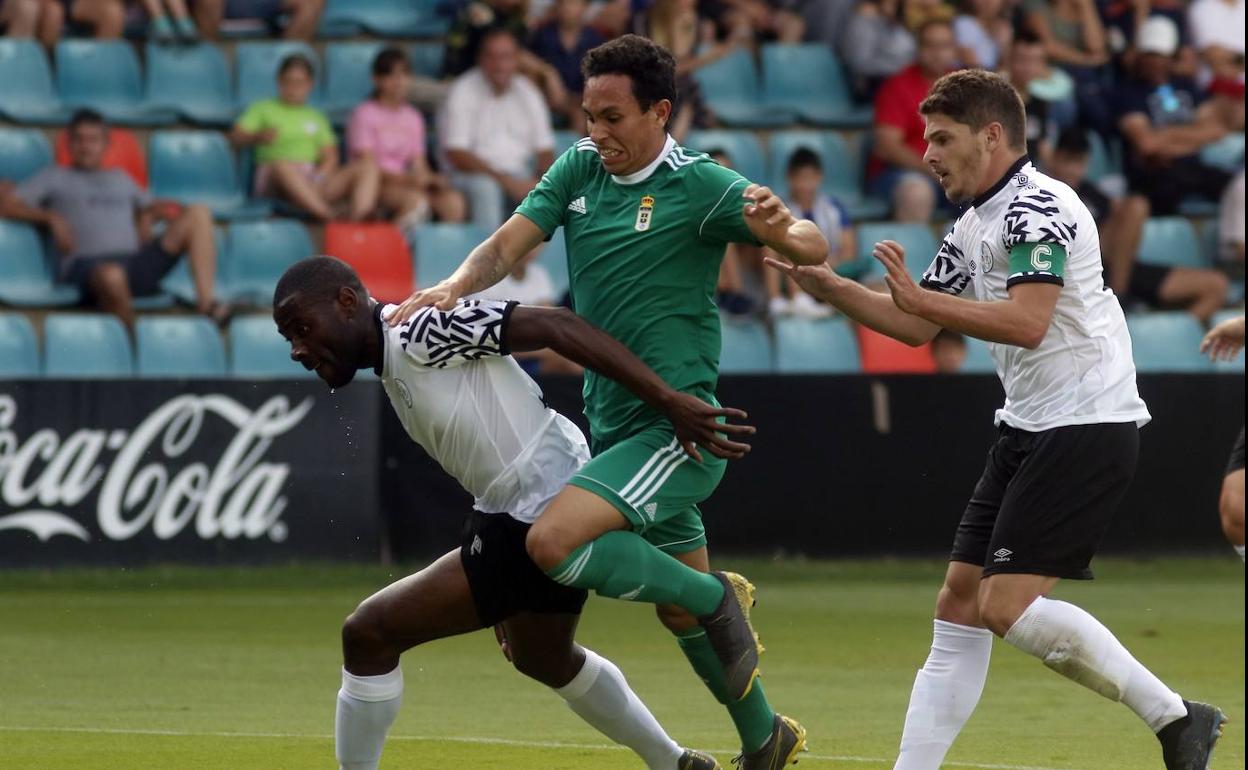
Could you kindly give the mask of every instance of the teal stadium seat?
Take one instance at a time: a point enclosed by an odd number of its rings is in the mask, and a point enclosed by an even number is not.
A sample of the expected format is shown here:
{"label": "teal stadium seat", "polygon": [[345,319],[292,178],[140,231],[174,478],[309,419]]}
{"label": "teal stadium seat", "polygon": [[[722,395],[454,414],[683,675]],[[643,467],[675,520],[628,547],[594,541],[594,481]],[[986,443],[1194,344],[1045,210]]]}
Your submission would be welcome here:
{"label": "teal stadium seat", "polygon": [[439,15],[437,0],[329,0],[324,13],[325,20],[331,24],[347,23],[362,27],[374,35],[393,38],[438,37],[445,35],[450,28],[450,20]]}
{"label": "teal stadium seat", "polygon": [[0,181],[20,182],[32,176],[46,166],[51,165],[53,161],[51,149],[43,132],[33,129],[0,128]]}
{"label": "teal stadium seat", "polygon": [[471,224],[434,223],[424,225],[416,231],[414,247],[415,257],[415,274],[418,287],[428,287],[450,276],[459,266],[471,251],[491,234],[488,230]]}
{"label": "teal stadium seat", "polygon": [[239,107],[235,102],[229,68],[221,50],[212,43],[200,43],[193,45],[160,45],[149,43],[146,47],[147,98],[154,104],[175,110],[190,122],[210,126],[229,126],[239,114]]}
{"label": "teal stadium seat", "polygon": [[26,316],[14,313],[0,313],[0,379],[32,378],[40,375],[38,343],[34,328]]}
{"label": "teal stadium seat", "polygon": [[1206,164],[1220,168],[1230,173],[1234,173],[1244,167],[1245,155],[1245,134],[1241,132],[1228,135],[1221,140],[1205,146],[1200,153],[1201,160]]}
{"label": "teal stadium seat", "polygon": [[787,125],[794,121],[794,115],[790,110],[773,108],[765,104],[757,70],[751,57],[745,50],[738,50],[694,72],[694,77],[700,85],[703,97],[709,109],[725,124],[753,128],[772,128]]}
{"label": "teal stadium seat", "polygon": [[152,317],[139,318],[136,330],[137,376],[149,378],[201,378],[224,377],[226,373],[226,357],[221,337],[212,321],[205,317]]}
{"label": "teal stadium seat", "polygon": [[869,259],[871,267],[870,273],[882,278],[885,272],[882,264],[872,256],[874,244],[884,240],[894,240],[905,249],[905,260],[907,268],[917,282],[935,258],[940,245],[927,225],[919,223],[884,222],[859,224],[857,229],[858,239],[859,261],[865,266]]}
{"label": "teal stadium seat", "polygon": [[1204,259],[1199,238],[1191,222],[1186,217],[1152,217],[1146,221],[1140,241],[1137,258],[1142,263],[1175,267],[1208,267],[1209,263]]}
{"label": "teal stadium seat", "polygon": [[315,248],[305,226],[298,221],[286,219],[268,219],[246,222],[235,222],[229,228],[226,238],[225,255],[220,268],[224,290],[232,300],[250,302],[265,306],[271,303],[276,284],[287,268],[299,260],[315,254]]}
{"label": "teal stadium seat", "polygon": [[767,106],[798,115],[803,122],[819,125],[852,128],[867,128],[872,124],[873,114],[869,107],[860,107],[853,102],[841,65],[828,45],[819,43],[803,44],[764,44],[761,52],[763,100]]}
{"label": "teal stadium seat", "polygon": [[128,378],[134,375],[134,360],[129,338],[123,325],[115,316],[104,314],[53,314],[46,318],[44,328],[44,372],[46,377],[61,378]]}
{"label": "teal stadium seat", "polygon": [[[1242,348],[1237,356],[1230,361],[1225,362],[1221,361],[1213,362],[1214,369],[1218,372],[1245,375],[1245,354]],[[1244,309],[1229,309],[1217,312],[1211,320],[1211,326],[1235,318],[1244,316]]]}
{"label": "teal stadium seat", "polygon": [[151,190],[156,198],[170,198],[183,203],[200,203],[208,206],[216,217],[231,219],[263,217],[271,211],[264,202],[248,200],[240,186],[234,155],[224,135],[215,131],[174,130],[154,132],[150,137],[148,153]]}
{"label": "teal stadium seat", "polygon": [[277,75],[281,62],[289,55],[302,54],[312,62],[316,72],[316,81],[308,101],[311,106],[320,106],[320,88],[323,80],[319,57],[309,44],[295,41],[240,42],[235,48],[236,103],[244,110],[253,102],[277,97]]}
{"label": "teal stadium seat", "polygon": [[230,355],[230,375],[236,378],[267,379],[314,379],[317,375],[290,359],[291,349],[289,344],[279,333],[271,315],[238,317],[232,320],[229,331]]}
{"label": "teal stadium seat", "polygon": [[0,302],[19,307],[64,307],[77,304],[81,296],[76,288],[54,283],[53,266],[45,254],[42,240],[33,227],[24,223],[0,219]]}
{"label": "teal stadium seat", "polygon": [[69,117],[56,92],[51,68],[43,48],[33,40],[8,38],[0,38],[0,72],[4,73],[0,80],[0,114],[18,123],[62,123]]}
{"label": "teal stadium seat", "polygon": [[146,99],[138,57],[130,43],[119,40],[99,40],[69,39],[58,42],[55,52],[57,90],[63,103],[70,108],[84,107],[96,110],[113,123],[137,126],[159,126],[173,124],[178,117],[175,110],[153,104]]}
{"label": "teal stadium seat", "polygon": [[776,337],[776,372],[786,374],[843,373],[856,373],[860,370],[858,346],[848,323],[841,319],[830,319],[814,320],[791,317],[785,317],[778,320],[775,327]]}
{"label": "teal stadium seat", "polygon": [[1100,134],[1092,130],[1088,130],[1087,135],[1089,146],[1089,157],[1087,175],[1088,181],[1095,183],[1107,177],[1122,175],[1122,161]]}
{"label": "teal stadium seat", "polygon": [[789,160],[798,149],[807,148],[819,155],[823,166],[825,192],[837,198],[847,209],[851,218],[857,220],[882,218],[888,213],[888,202],[867,197],[862,193],[863,175],[860,153],[852,149],[840,134],[833,131],[791,130],[774,132],[769,141],[768,152],[772,188],[782,192],[787,190],[786,171]]}
{"label": "teal stadium seat", "polygon": [[734,130],[712,130],[692,130],[683,145],[699,152],[709,153],[719,151],[727,155],[732,167],[748,180],[760,184],[766,184],[767,177],[764,151],[754,131]]}
{"label": "teal stadium seat", "polygon": [[574,145],[578,141],[582,138],[578,133],[568,130],[557,130],[553,132],[555,145],[554,149],[554,153],[556,157],[560,156]]}
{"label": "teal stadium seat", "polygon": [[769,373],[774,370],[772,342],[763,323],[755,318],[741,319],[730,318],[721,313],[721,325],[722,347],[720,358],[720,372],[730,374]]}
{"label": "teal stadium seat", "polygon": [[570,289],[566,244],[564,227],[557,227],[550,240],[543,245],[536,262],[544,267],[549,274],[554,288],[556,302]]}
{"label": "teal stadium seat", "polygon": [[325,85],[324,106],[331,119],[337,123],[345,123],[354,108],[369,97],[373,87],[372,66],[377,54],[386,46],[382,42],[340,42],[328,44],[325,49]]}
{"label": "teal stadium seat", "polygon": [[445,55],[445,44],[440,41],[423,41],[411,44],[408,48],[413,74],[419,76],[436,79],[440,79]]}
{"label": "teal stadium seat", "polygon": [[1204,332],[1199,322],[1193,317],[1183,312],[1169,311],[1128,315],[1127,322],[1132,341],[1133,355],[1137,370],[1141,372],[1207,372],[1213,369],[1212,363],[1198,351]]}
{"label": "teal stadium seat", "polygon": [[967,353],[962,369],[962,373],[975,374],[996,374],[995,364],[989,349],[989,343],[974,337],[964,336]]}

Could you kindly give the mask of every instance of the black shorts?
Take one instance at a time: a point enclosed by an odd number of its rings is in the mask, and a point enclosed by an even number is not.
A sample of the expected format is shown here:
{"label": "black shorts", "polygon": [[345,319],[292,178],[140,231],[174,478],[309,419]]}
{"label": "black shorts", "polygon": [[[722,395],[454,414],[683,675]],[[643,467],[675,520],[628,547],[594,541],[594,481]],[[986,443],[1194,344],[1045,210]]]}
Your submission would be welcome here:
{"label": "black shorts", "polygon": [[1160,307],[1163,303],[1161,297],[1161,289],[1166,279],[1172,271],[1173,267],[1142,263],[1137,263],[1132,266],[1131,273],[1126,292],[1127,299],[1134,299],[1154,307]]}
{"label": "black shorts", "polygon": [[1032,574],[1071,579],[1092,579],[1089,565],[1134,474],[1138,452],[1138,428],[1133,422],[1060,427],[1040,432],[1023,431],[1002,424],[998,437],[988,455],[986,467],[962,518],[955,537],[951,560],[984,567],[984,576],[1001,573]]}
{"label": "black shorts", "polygon": [[1170,216],[1179,214],[1180,204],[1184,198],[1192,196],[1207,200],[1218,201],[1231,179],[1231,174],[1217,167],[1207,165],[1194,158],[1185,158],[1177,161],[1164,170],[1137,168],[1129,172],[1128,185],[1131,192],[1138,193],[1149,199],[1151,216]]}
{"label": "black shorts", "polygon": [[95,269],[104,264],[119,264],[125,269],[132,296],[141,297],[156,294],[160,291],[160,282],[177,263],[178,255],[168,253],[161,247],[160,238],[149,241],[133,254],[80,257],[69,262],[62,277],[63,282],[75,285],[86,295],[90,295],[90,278]]}
{"label": "black shorts", "polygon": [[1226,471],[1226,475],[1245,469],[1245,433],[1243,427],[1241,430],[1233,447]]}
{"label": "black shorts", "polygon": [[525,542],[530,525],[520,522],[505,514],[490,514],[474,511],[466,520],[461,543],[461,561],[467,577],[479,617],[484,626],[492,626],[519,612],[550,614],[579,614],[588,596],[587,591],[562,585],[553,581],[536,566],[526,551]]}

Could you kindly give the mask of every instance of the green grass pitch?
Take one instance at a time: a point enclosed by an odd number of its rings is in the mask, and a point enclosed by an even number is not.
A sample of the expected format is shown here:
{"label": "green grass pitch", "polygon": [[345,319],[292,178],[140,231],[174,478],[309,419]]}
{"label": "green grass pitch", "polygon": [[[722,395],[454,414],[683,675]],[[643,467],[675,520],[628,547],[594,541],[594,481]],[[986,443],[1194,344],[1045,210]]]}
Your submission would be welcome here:
{"label": "green grass pitch", "polygon": [[[332,712],[339,677],[338,625],[359,599],[401,573],[396,570],[328,567],[237,570],[158,570],[54,573],[0,573],[0,768],[54,770],[333,769]],[[801,769],[890,769],[914,674],[929,648],[931,608],[943,566],[933,561],[851,563],[724,561],[758,583],[757,625],[768,648],[761,664],[774,705],[808,726],[812,750]],[[509,669],[488,632],[422,647],[404,656],[407,695],[381,767],[537,770],[640,768],[642,764],[581,724],[556,696]],[[1244,571],[1231,554],[1219,558],[1148,561],[1101,560],[1094,584],[1063,584],[1055,596],[1077,602],[1101,618],[1144,663],[1186,696],[1219,703],[1232,719],[1214,762],[1216,770],[1244,769]],[[1155,738],[1126,710],[1074,685],[998,641],[985,695],[945,766],[951,768],[1094,770],[1161,770]],[[587,607],[580,640],[618,663],[637,691],[680,743],[715,750],[726,766],[736,744],[728,717],[708,696],[647,607],[593,598]]]}

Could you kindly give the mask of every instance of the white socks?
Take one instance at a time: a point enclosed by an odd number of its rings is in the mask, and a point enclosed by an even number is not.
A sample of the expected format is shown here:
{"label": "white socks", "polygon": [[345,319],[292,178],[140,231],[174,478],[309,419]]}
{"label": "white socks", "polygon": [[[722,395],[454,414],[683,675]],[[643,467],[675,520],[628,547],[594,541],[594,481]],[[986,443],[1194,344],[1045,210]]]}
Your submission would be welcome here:
{"label": "white socks", "polygon": [[1245,559],[1245,544],[1240,544],[1238,545],[1233,545],[1233,547],[1236,552],[1241,558],[1242,563]]}
{"label": "white socks", "polygon": [[992,634],[986,629],[959,625],[935,619],[931,653],[916,677],[906,717],[899,756],[893,770],[938,770],[952,743],[974,710],[983,691],[991,656]]}
{"label": "white socks", "polygon": [[585,662],[579,673],[564,687],[555,690],[575,713],[594,728],[614,741],[631,749],[641,757],[650,770],[675,770],[683,751],[666,733],[646,707],[631,689],[620,671],[614,664],[590,650],[585,649]]}
{"label": "white socks", "polygon": [[377,676],[355,676],[344,669],[342,673],[342,687],[338,693],[335,730],[336,754],[341,770],[377,770],[387,732],[396,717],[401,704],[403,689],[402,669],[397,668],[392,672]]}
{"label": "white socks", "polygon": [[1166,725],[1187,715],[1182,699],[1137,661],[1132,656],[1108,629],[1087,612],[1069,603],[1039,597],[1029,606],[1004,637],[1008,643],[1041,659],[1046,666],[1112,700],[1123,702],[1156,732]]}

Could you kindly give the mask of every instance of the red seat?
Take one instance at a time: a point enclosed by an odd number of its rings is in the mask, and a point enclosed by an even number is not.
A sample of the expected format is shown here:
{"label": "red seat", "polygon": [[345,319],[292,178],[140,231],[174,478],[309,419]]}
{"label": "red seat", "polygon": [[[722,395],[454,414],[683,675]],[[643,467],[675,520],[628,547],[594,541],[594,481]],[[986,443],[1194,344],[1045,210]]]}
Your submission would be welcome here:
{"label": "red seat", "polygon": [[412,259],[403,235],[394,225],[387,223],[367,223],[331,222],[325,227],[324,242],[325,253],[343,260],[354,268],[373,298],[386,302],[400,302],[412,294],[414,283]]}
{"label": "red seat", "polygon": [[936,367],[930,348],[930,342],[918,347],[912,347],[906,344],[862,326],[857,326],[857,333],[862,369],[864,373],[884,374],[895,373],[930,374],[935,373]]}
{"label": "red seat", "polygon": [[[109,144],[103,159],[103,167],[107,169],[117,168],[126,171],[142,189],[148,189],[148,174],[145,154],[134,133],[123,128],[109,127]],[[71,162],[66,131],[61,130],[56,133],[55,144],[55,160],[58,165],[69,166]]]}

